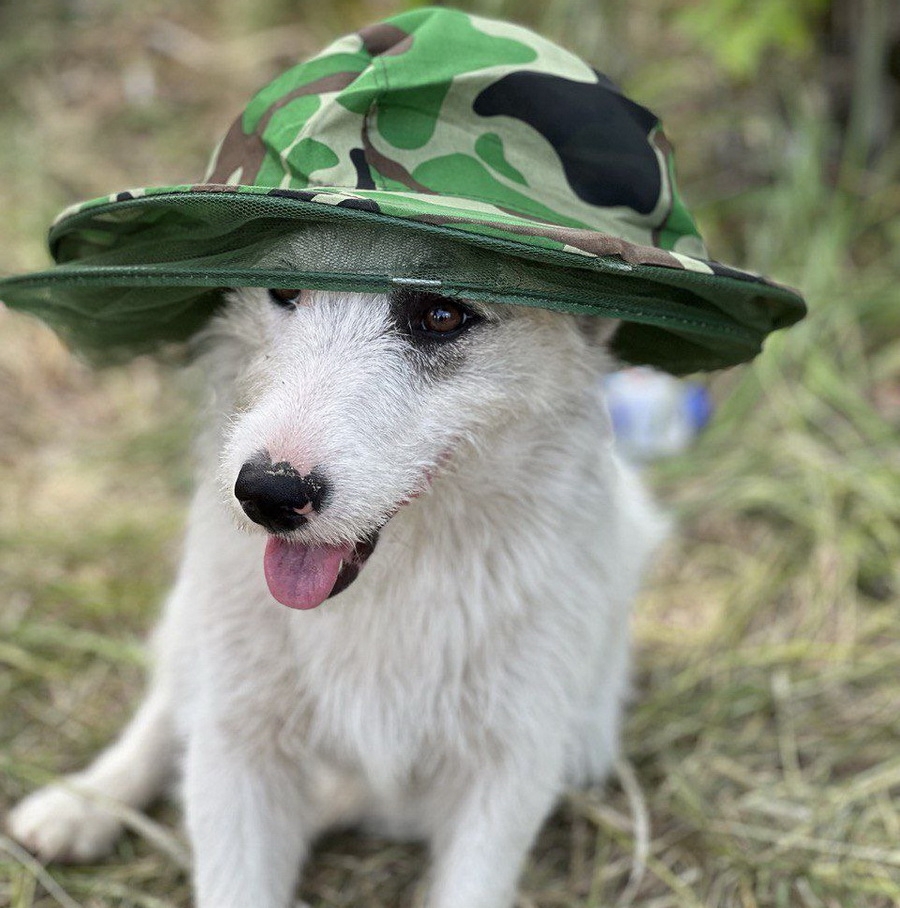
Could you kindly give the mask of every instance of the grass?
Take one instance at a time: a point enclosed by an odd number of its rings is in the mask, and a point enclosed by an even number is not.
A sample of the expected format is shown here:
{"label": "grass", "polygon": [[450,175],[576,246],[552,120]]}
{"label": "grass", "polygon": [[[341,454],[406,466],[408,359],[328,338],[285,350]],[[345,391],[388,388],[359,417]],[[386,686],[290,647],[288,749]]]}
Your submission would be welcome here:
{"label": "grass", "polygon": [[[900,716],[898,711],[900,499],[900,315],[896,306],[900,196],[896,146],[876,169],[844,167],[838,181],[822,177],[834,160],[835,135],[818,114],[813,80],[790,80],[790,124],[778,110],[786,96],[771,78],[752,85],[729,84],[704,55],[645,2],[605,22],[628,40],[632,58],[617,49],[616,74],[676,124],[684,190],[699,206],[703,227],[719,257],[766,271],[805,289],[813,312],[804,324],[771,341],[755,365],[713,378],[716,421],[690,453],[657,466],[649,477],[680,523],[636,611],[636,688],[619,772],[604,790],[572,793],[545,827],[524,877],[519,908],[611,906],[758,908],[880,908],[900,904]],[[115,733],[139,697],[144,670],[140,644],[175,568],[187,490],[194,378],[147,360],[95,373],[71,357],[37,323],[0,313],[0,812],[41,782],[81,766]],[[392,8],[390,3],[335,3],[315,33],[290,21],[313,10],[278,2],[186,5],[157,0],[130,11],[104,0],[74,6],[36,0],[23,24],[21,7],[0,6],[0,152],[3,267],[15,272],[43,264],[42,233],[58,207],[121,186],[176,180],[201,172],[206,151],[249,94],[295,54],[313,49],[328,37]],[[0,837],[0,907],[45,908],[52,906],[182,908],[190,903],[176,807],[162,803],[148,822],[129,817],[132,830],[109,861],[85,868],[42,867]],[[409,906],[424,862],[420,849],[343,835],[321,844],[304,879],[302,895],[315,908]],[[517,10],[587,48],[607,34],[587,0],[570,0],[558,20],[526,3]],[[743,152],[723,160],[712,139],[724,135]],[[668,47],[667,62],[651,50]]]}

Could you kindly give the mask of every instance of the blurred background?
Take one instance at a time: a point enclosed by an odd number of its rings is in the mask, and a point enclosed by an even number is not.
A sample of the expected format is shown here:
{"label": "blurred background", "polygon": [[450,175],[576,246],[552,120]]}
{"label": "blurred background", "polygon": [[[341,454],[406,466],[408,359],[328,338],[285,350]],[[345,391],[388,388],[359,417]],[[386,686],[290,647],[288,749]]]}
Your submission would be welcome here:
{"label": "blurred background", "polygon": [[[635,687],[621,772],[603,790],[573,793],[545,827],[525,876],[519,908],[638,905],[833,908],[900,905],[900,186],[900,6],[889,0],[474,0],[456,6],[529,24],[584,56],[660,116],[678,150],[680,186],[716,259],[771,275],[804,291],[811,313],[803,324],[770,340],[758,362],[708,379],[716,415],[689,450],[647,467],[648,478],[679,522],[637,610]],[[148,359],[98,372],[80,363],[39,323],[0,310],[0,814],[38,783],[81,766],[121,727],[140,694],[145,669],[141,643],[173,574],[190,482],[190,450],[198,377]],[[11,274],[47,265],[44,238],[53,215],[67,204],[124,188],[197,181],[215,143],[257,87],[336,36],[415,4],[398,0],[0,0],[0,270]],[[174,807],[163,803],[146,821],[130,817],[132,832],[103,866],[44,869],[0,836],[0,906],[187,906],[186,854]],[[342,835],[322,843],[304,880],[302,896],[312,906],[411,906],[424,857],[419,849]]]}

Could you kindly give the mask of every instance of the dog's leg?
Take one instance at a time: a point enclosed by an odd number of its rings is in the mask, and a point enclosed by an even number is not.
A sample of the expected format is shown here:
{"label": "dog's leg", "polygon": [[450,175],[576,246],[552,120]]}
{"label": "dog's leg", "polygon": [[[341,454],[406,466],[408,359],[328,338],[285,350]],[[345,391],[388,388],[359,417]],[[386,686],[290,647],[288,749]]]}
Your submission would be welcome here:
{"label": "dog's leg", "polygon": [[285,766],[266,744],[255,750],[229,739],[212,719],[192,729],[187,754],[184,793],[187,825],[194,852],[194,889],[197,908],[288,908],[309,840],[315,832],[310,809],[303,795],[298,768]]}
{"label": "dog's leg", "polygon": [[178,747],[174,714],[177,706],[175,668],[179,660],[179,641],[185,637],[177,625],[191,604],[190,590],[182,575],[172,591],[154,641],[155,661],[152,679],[147,696],[116,742],[97,757],[87,769],[34,793],[22,801],[7,817],[9,833],[43,861],[90,862],[109,854],[124,828],[115,805],[141,810],[160,794],[175,775]]}
{"label": "dog's leg", "polygon": [[175,745],[169,691],[162,685],[157,683],[117,742],[100,755],[86,770],[36,792],[21,802],[8,816],[7,825],[11,835],[43,861],[91,862],[109,853],[124,826],[115,810],[116,802],[131,808],[143,808],[162,790],[173,770]]}
{"label": "dog's leg", "polygon": [[479,779],[465,792],[456,809],[452,809],[443,828],[433,840],[434,864],[427,908],[510,908],[514,901],[517,883],[526,855],[542,823],[553,807],[559,790],[559,783],[546,765],[533,772],[523,774],[521,768]]}

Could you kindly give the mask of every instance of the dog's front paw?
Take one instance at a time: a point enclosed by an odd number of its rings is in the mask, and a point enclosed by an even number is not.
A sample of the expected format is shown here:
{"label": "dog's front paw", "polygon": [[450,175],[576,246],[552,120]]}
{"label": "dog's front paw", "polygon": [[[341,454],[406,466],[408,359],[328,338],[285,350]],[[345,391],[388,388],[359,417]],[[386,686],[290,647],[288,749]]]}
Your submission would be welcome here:
{"label": "dog's front paw", "polygon": [[7,816],[7,827],[11,836],[43,862],[57,861],[72,863],[88,863],[109,854],[122,829],[122,824],[112,813],[71,789],[56,785],[39,790],[25,799]]}

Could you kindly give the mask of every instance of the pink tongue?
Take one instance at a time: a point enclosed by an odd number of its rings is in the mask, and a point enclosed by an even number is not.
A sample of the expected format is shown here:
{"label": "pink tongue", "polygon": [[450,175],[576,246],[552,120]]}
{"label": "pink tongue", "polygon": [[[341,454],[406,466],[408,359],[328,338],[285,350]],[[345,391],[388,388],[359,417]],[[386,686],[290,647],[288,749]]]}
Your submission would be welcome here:
{"label": "pink tongue", "polygon": [[353,546],[311,546],[288,542],[271,536],[267,543],[264,559],[264,573],[272,596],[282,604],[294,609],[313,609],[329,597],[337,580],[342,560],[350,558]]}

